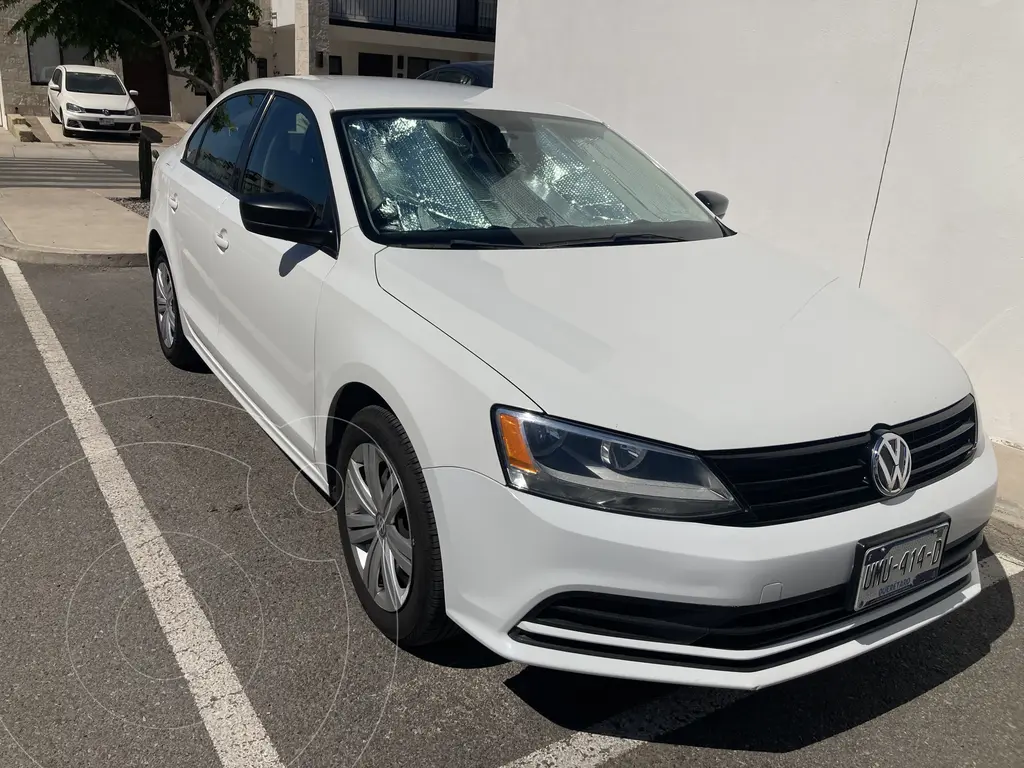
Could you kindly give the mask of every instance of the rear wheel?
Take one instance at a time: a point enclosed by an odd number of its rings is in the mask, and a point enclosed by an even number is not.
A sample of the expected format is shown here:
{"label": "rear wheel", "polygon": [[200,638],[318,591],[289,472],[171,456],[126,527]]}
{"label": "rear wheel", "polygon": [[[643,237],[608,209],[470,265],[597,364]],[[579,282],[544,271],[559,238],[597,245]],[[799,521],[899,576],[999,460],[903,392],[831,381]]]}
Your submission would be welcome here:
{"label": "rear wheel", "polygon": [[175,366],[187,370],[196,370],[202,367],[201,359],[185,336],[182,328],[178,300],[168,259],[162,246],[156,253],[153,285],[155,318],[160,346],[166,358]]}
{"label": "rear wheel", "polygon": [[414,647],[447,639],[459,631],[446,615],[440,547],[433,512],[422,471],[404,428],[391,411],[376,405],[359,411],[345,430],[338,456],[338,487],[334,492],[345,562],[363,608],[378,629],[401,646]]}

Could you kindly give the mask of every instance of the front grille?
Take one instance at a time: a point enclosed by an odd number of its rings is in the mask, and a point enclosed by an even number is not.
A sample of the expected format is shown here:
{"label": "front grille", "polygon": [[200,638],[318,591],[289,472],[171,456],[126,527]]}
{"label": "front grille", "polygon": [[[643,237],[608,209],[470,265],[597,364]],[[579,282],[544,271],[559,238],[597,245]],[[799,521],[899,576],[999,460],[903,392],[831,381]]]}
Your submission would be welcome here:
{"label": "front grille", "polygon": [[102,115],[121,116],[128,114],[123,110],[108,110],[93,108],[84,108],[85,113]]}
{"label": "front grille", "polygon": [[139,123],[117,123],[107,126],[101,126],[98,121],[81,120],[78,121],[83,129],[98,130],[114,132],[134,130],[138,130]]}
{"label": "front grille", "polygon": [[946,476],[969,462],[974,455],[977,441],[976,407],[973,397],[968,396],[955,405],[925,417],[888,428],[878,427],[869,432],[822,441],[753,450],[711,452],[703,455],[708,464],[733,490],[746,511],[716,521],[723,525],[752,526],[790,522],[834,513],[880,501],[885,498],[871,482],[869,469],[870,451],[879,434],[888,430],[901,435],[911,448],[912,472],[907,492]]}
{"label": "front grille", "polygon": [[[595,593],[573,592],[558,594],[544,601],[527,614],[523,621],[583,633],[628,639],[733,650],[754,650],[768,647],[841,623],[854,615],[847,604],[848,588],[845,584],[785,600],[749,606],[709,606]],[[983,527],[948,544],[937,578],[942,578],[964,567],[983,540]],[[902,616],[920,609],[916,603],[897,613]]]}

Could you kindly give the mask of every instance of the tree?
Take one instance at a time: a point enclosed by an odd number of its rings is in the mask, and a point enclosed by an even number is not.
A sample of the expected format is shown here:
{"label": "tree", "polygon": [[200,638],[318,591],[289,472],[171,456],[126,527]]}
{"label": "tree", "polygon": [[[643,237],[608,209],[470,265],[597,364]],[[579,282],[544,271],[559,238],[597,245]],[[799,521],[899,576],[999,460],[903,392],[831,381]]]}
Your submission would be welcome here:
{"label": "tree", "polygon": [[[251,56],[251,22],[260,20],[259,0],[73,0],[39,0],[28,8],[11,32],[24,31],[31,42],[51,34],[63,44],[88,47],[98,59],[130,57],[145,50],[157,48],[161,51],[168,74],[185,78],[194,92],[207,94],[208,98],[216,98],[224,91],[229,80],[245,80]],[[18,5],[22,0],[0,0],[0,11]]]}

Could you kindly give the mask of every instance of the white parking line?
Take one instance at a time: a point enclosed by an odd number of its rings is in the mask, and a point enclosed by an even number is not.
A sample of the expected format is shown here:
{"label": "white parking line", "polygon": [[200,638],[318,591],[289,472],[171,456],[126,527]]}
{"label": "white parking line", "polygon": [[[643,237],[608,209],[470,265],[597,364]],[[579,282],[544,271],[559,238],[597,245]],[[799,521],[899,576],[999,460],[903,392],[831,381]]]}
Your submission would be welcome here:
{"label": "white parking line", "polygon": [[[563,740],[552,743],[501,768],[597,768],[608,761],[698,721],[710,714],[749,696],[751,692],[708,689],[704,694],[695,696],[692,688],[682,688],[677,692],[655,699],[614,716],[591,727],[590,731],[575,733]],[[1024,563],[1010,556],[998,553],[981,561],[979,567],[983,589],[1024,571]],[[609,735],[616,733],[629,733],[632,738]]]}
{"label": "white parking line", "polygon": [[283,765],[211,626],[147,507],[17,263],[0,258],[0,265],[61,400],[162,629],[182,671],[219,758],[225,768],[269,768]]}

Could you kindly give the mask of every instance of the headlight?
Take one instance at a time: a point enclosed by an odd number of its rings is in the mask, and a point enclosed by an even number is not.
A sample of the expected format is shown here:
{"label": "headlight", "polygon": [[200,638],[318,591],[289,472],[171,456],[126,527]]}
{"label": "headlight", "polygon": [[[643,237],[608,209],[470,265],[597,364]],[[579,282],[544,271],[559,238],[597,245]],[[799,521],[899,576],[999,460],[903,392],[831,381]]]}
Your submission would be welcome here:
{"label": "headlight", "polygon": [[125,113],[128,116],[139,116],[139,111],[137,107],[132,107],[127,109]]}
{"label": "headlight", "polygon": [[76,112],[76,113],[85,111],[80,107],[73,103],[67,103],[64,108],[69,112]]}
{"label": "headlight", "polygon": [[571,503],[617,512],[664,518],[689,519],[715,517],[740,511],[740,507],[728,490],[698,457],[681,450],[598,430],[527,412],[498,407],[494,417],[501,457],[509,484],[519,490]]}

